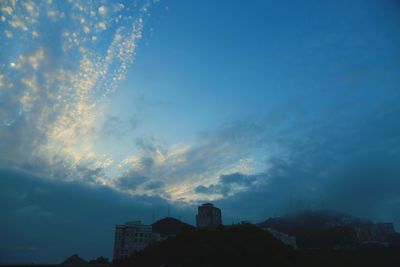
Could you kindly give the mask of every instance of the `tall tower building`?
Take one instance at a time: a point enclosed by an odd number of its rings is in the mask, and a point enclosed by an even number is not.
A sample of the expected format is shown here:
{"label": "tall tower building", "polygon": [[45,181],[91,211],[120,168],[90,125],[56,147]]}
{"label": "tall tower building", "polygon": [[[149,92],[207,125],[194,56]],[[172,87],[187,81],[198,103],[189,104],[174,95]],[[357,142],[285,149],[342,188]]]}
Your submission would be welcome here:
{"label": "tall tower building", "polygon": [[214,229],[220,225],[222,224],[221,214],[221,210],[219,208],[212,206],[214,205],[210,203],[206,203],[198,207],[198,213],[196,216],[196,223],[198,228],[201,228]]}
{"label": "tall tower building", "polygon": [[142,250],[146,247],[153,242],[158,241],[159,235],[152,232],[152,225],[144,225],[139,221],[126,222],[127,223],[123,225],[116,225],[115,230],[114,252],[113,259],[115,260],[119,260],[127,257],[134,252]]}

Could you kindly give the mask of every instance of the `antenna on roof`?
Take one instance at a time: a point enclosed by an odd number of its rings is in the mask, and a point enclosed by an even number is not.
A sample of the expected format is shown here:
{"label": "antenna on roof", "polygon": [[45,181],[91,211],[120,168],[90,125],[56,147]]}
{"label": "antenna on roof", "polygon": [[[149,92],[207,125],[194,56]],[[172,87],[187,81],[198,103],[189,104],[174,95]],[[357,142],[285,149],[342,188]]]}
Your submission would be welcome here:
{"label": "antenna on roof", "polygon": [[152,223],[156,222],[155,221],[155,211],[153,208],[152,213]]}
{"label": "antenna on roof", "polygon": [[170,217],[170,205],[168,203],[168,217]]}

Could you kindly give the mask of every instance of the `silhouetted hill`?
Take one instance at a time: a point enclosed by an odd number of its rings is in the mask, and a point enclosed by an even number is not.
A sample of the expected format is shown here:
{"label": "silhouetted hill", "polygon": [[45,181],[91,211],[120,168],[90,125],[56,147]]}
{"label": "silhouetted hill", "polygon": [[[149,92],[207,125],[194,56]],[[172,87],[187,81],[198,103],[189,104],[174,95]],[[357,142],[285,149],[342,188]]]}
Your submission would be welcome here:
{"label": "silhouetted hill", "polygon": [[251,225],[243,225],[228,228],[220,227],[216,231],[194,229],[186,231],[177,236],[156,244],[145,249],[144,251],[133,254],[130,258],[116,265],[121,266],[162,266],[163,263],[165,267],[173,266],[175,267],[182,266],[219,266],[217,267],[229,266],[310,266],[303,262],[301,256],[293,250],[276,239],[271,235],[255,226]]}
{"label": "silhouetted hill", "polygon": [[262,228],[271,228],[295,236],[297,240],[297,244],[300,248],[304,248],[333,249],[331,248],[349,249],[370,243],[390,244],[392,237],[396,235],[392,223],[373,223],[367,220],[361,219],[342,213],[327,211],[304,211],[298,213],[287,215],[282,217],[272,218],[256,225]]}
{"label": "silhouetted hill", "polygon": [[69,257],[61,263],[63,264],[61,265],[85,265],[88,263],[78,255],[76,254],[75,254]]}
{"label": "silhouetted hill", "polygon": [[264,227],[270,227],[282,231],[289,233],[297,230],[298,229],[321,229],[329,223],[340,223],[346,218],[356,220],[358,220],[347,214],[331,211],[322,210],[316,211],[311,211],[307,210],[299,212],[280,217],[270,218],[263,222],[258,224],[259,226]]}
{"label": "silhouetted hill", "polygon": [[194,229],[194,226],[185,223],[177,219],[171,217],[167,217],[162,219],[161,219],[152,224],[152,228],[153,232],[158,233],[163,237],[179,235],[182,231]]}
{"label": "silhouetted hill", "polygon": [[262,228],[272,228],[291,235],[295,236],[297,240],[297,245],[301,248],[332,248],[336,246],[350,247],[354,246],[357,240],[356,234],[352,228],[347,225],[342,224],[343,220],[350,220],[361,221],[346,214],[329,211],[304,211],[291,214],[281,217],[271,218],[257,225]]}

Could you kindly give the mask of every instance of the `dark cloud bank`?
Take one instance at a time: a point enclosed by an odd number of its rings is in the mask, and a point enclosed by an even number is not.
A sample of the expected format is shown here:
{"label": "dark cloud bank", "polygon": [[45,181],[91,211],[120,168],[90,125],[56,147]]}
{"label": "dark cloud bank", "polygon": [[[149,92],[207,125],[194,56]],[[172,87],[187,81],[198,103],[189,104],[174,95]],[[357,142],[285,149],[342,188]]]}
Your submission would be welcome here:
{"label": "dark cloud bank", "polygon": [[[156,219],[165,216],[167,212],[167,202],[159,197],[136,196],[132,197],[104,187],[72,182],[62,182],[40,178],[21,172],[2,169],[0,173],[0,237],[0,263],[28,263],[33,262],[56,263],[75,253],[89,259],[102,255],[110,257],[112,253],[114,233],[114,225],[139,218],[145,223],[151,223],[154,210]],[[174,208],[171,215],[191,217],[187,210]]]}

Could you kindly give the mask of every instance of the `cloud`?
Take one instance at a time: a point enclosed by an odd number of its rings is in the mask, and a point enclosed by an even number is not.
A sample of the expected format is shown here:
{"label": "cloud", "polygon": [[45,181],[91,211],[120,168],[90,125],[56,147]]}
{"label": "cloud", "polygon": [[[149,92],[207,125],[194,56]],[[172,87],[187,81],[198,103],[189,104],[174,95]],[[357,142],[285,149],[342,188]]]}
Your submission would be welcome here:
{"label": "cloud", "polygon": [[[71,1],[61,6],[55,1],[46,1],[5,2],[2,6],[4,29],[8,37],[13,36],[12,41],[1,42],[1,51],[11,51],[2,56],[3,63],[0,72],[0,85],[8,90],[2,90],[0,102],[0,165],[33,171],[46,176],[95,182],[103,184],[108,182],[107,170],[114,165],[114,160],[96,145],[98,139],[107,135],[121,136],[135,127],[135,123],[122,121],[118,117],[106,116],[103,128],[98,123],[106,111],[105,98],[115,91],[119,81],[123,79],[129,65],[133,63],[138,43],[142,36],[146,12],[134,7],[107,3],[92,3],[83,5],[78,1]],[[101,25],[102,30],[107,29],[107,33],[93,33],[94,25]],[[137,12],[128,16],[125,11],[128,7]],[[97,45],[92,45],[94,37]]]}
{"label": "cloud", "polygon": [[207,194],[220,194],[221,192],[221,187],[218,186],[213,184],[214,185],[206,186],[208,187],[204,186],[201,185],[196,187],[195,190],[196,193]]}
{"label": "cloud", "polygon": [[105,15],[107,12],[107,7],[103,5],[99,7],[98,10],[99,14],[101,15]]}
{"label": "cloud", "polygon": [[[266,163],[266,167],[264,171],[253,174],[234,173],[220,177],[217,181],[207,186],[198,186],[193,192],[202,194],[206,200],[208,195],[220,194],[226,196],[215,201],[222,208],[227,221],[235,221],[247,219],[257,222],[272,216],[303,209],[330,209],[342,211],[374,220],[394,222],[399,230],[400,226],[400,211],[399,207],[400,199],[400,127],[396,120],[400,115],[400,108],[395,103],[399,102],[399,97],[382,102],[373,110],[354,117],[343,119],[342,114],[328,121],[322,119],[312,126],[311,131],[300,139],[293,136],[284,141],[289,153],[270,158]],[[232,185],[247,186],[245,190],[229,194]]]}
{"label": "cloud", "polygon": [[[55,220],[65,210],[66,217],[85,217],[89,214],[100,220],[101,209],[89,210],[100,203],[108,209],[131,214],[132,200],[140,202],[138,208],[141,212],[154,205],[165,205],[165,199],[192,204],[202,200],[214,201],[222,207],[226,220],[246,219],[261,220],[271,215],[295,209],[320,207],[341,209],[376,218],[398,220],[399,208],[398,178],[400,161],[400,129],[398,121],[400,109],[398,92],[392,93],[386,100],[381,97],[363,102],[358,97],[354,103],[340,100],[350,94],[331,94],[339,104],[328,108],[326,101],[307,89],[303,100],[284,103],[281,107],[268,109],[268,113],[222,123],[215,129],[206,129],[190,142],[167,144],[158,136],[152,137],[126,134],[137,130],[138,120],[128,121],[119,116],[107,115],[107,97],[113,93],[134,59],[148,13],[146,4],[141,8],[93,2],[84,5],[78,1],[70,1],[62,8],[54,2],[48,6],[46,1],[25,1],[13,6],[8,2],[2,6],[5,40],[0,45],[1,51],[12,51],[2,56],[5,63],[0,67],[0,86],[5,89],[0,92],[0,166],[35,174],[56,181],[21,179],[20,181],[40,190],[14,188],[12,180],[4,180],[4,195],[12,218],[33,213],[49,220]],[[101,146],[106,138],[117,138],[115,152]],[[53,201],[61,206],[59,210],[39,199],[49,200],[54,191],[60,194]],[[132,148],[126,148],[119,142],[122,137],[131,138]],[[318,103],[318,107],[302,105],[300,101]],[[90,201],[93,192],[104,198]],[[83,207],[81,213],[79,201],[92,203]],[[124,150],[123,156],[118,153],[119,149]]]}
{"label": "cloud", "polygon": [[113,136],[120,138],[129,133],[130,133],[135,130],[138,124],[138,121],[134,119],[130,119],[129,121],[123,121],[120,117],[116,116],[106,115],[103,123],[101,129],[102,134],[103,134],[108,137]]}
{"label": "cloud", "polygon": [[[251,120],[233,122],[222,126],[216,131],[201,134],[194,145],[183,145],[167,149],[153,140],[142,139],[137,143],[143,155],[125,162],[125,167],[139,172],[148,177],[156,177],[166,183],[164,190],[173,198],[190,202],[202,200],[213,201],[223,201],[224,198],[231,199],[256,192],[251,198],[259,197],[264,206],[259,208],[266,211],[282,212],[291,209],[321,207],[329,203],[332,208],[347,208],[339,205],[334,205],[335,201],[329,200],[328,192],[332,192],[331,199],[339,198],[340,194],[333,194],[334,181],[340,181],[344,177],[342,187],[346,187],[346,180],[349,186],[363,174],[353,178],[344,173],[350,172],[350,166],[374,166],[374,158],[377,157],[375,164],[385,174],[380,158],[385,158],[389,162],[399,160],[400,142],[399,134],[400,130],[397,121],[400,111],[397,104],[399,96],[379,103],[367,112],[354,114],[351,110],[327,110],[317,119],[311,118],[304,114],[297,116],[289,112],[286,117],[281,114],[279,121],[268,117],[256,123]],[[264,204],[262,193],[270,196],[270,203]],[[380,181],[369,176],[365,181]],[[257,165],[253,165],[253,159],[257,159]],[[358,192],[350,190],[355,196]]]}
{"label": "cloud", "polygon": [[145,184],[145,189],[150,190],[154,190],[161,189],[165,187],[165,183],[164,182],[159,180],[154,180],[156,181],[152,181]]}
{"label": "cloud", "polygon": [[[400,182],[398,178],[399,168],[399,159],[394,159],[384,154],[355,157],[351,163],[333,166],[325,163],[326,170],[321,172],[319,164],[305,168],[303,164],[292,163],[284,166],[273,166],[268,173],[259,173],[257,176],[266,181],[239,193],[216,202],[222,207],[228,220],[249,219],[256,222],[261,221],[269,217],[304,209],[329,209],[347,212],[354,215],[369,218],[373,220],[394,222],[400,228],[400,211],[397,205],[400,203]],[[207,191],[216,188],[220,190],[224,188],[224,184],[214,184],[201,193],[211,193]]]}
{"label": "cloud", "polygon": [[[63,8],[54,2],[49,4],[45,1],[29,1],[27,5],[17,3],[18,7],[3,6],[26,26],[26,30],[13,28],[11,15],[5,18],[9,25],[4,29],[13,34],[14,40],[27,39],[16,52],[12,43],[3,43],[4,51],[15,51],[5,58],[8,67],[1,70],[0,82],[11,89],[3,92],[0,108],[0,164],[55,179],[72,180],[108,186],[133,194],[160,194],[166,198],[195,201],[200,197],[192,193],[197,186],[213,184],[223,173],[238,172],[252,172],[254,153],[260,153],[273,144],[265,139],[266,124],[250,120],[236,121],[223,124],[217,129],[201,133],[193,143],[166,144],[156,138],[137,137],[130,154],[122,155],[116,150],[110,151],[107,141],[126,138],[137,128],[138,120],[127,121],[118,116],[107,115],[106,98],[116,90],[118,82],[124,78],[128,66],[132,64],[150,6],[147,2],[141,7],[132,7],[121,5],[92,3],[84,5],[78,1],[70,1]],[[134,179],[128,182],[130,174],[148,178],[149,185],[145,186]],[[127,7],[136,11],[135,15],[126,15]],[[157,180],[159,187],[156,191],[152,183]],[[36,23],[27,23],[33,19]]]}
{"label": "cloud", "polygon": [[[124,169],[128,172],[135,172],[147,177],[161,181],[166,185],[163,188],[165,197],[169,196],[174,200],[179,199],[189,201],[196,201],[199,197],[193,193],[193,189],[201,185],[215,181],[221,175],[228,172],[235,171],[252,170],[251,154],[255,151],[259,151],[265,148],[266,144],[261,141],[265,138],[263,134],[264,127],[254,122],[240,121],[228,123],[213,132],[204,132],[200,134],[195,144],[181,144],[171,147],[166,146],[154,139],[148,138],[139,138],[136,142],[137,151],[136,155],[125,158],[120,165],[120,168]],[[237,189],[243,185],[237,184],[233,186]],[[225,177],[222,179],[229,179],[229,177]],[[147,192],[151,194],[155,192]],[[144,190],[149,189],[145,187]]]}
{"label": "cloud", "polygon": [[54,215],[51,212],[44,210],[39,206],[35,205],[30,205],[23,207],[16,210],[15,213],[17,216],[26,217],[21,219],[24,220],[25,220],[29,218],[37,216],[40,217],[50,217]]}
{"label": "cloud", "polygon": [[121,189],[125,191],[132,191],[134,192],[137,188],[148,180],[148,177],[146,177],[140,174],[135,172],[132,172],[128,174],[119,178],[116,183],[116,186]]}
{"label": "cloud", "polygon": [[217,184],[212,184],[206,187],[202,185],[196,187],[194,191],[197,193],[205,195],[215,195],[225,197],[236,194],[240,191],[245,191],[249,189],[249,188],[263,179],[259,179],[264,175],[248,175],[237,172],[233,173],[220,176]]}
{"label": "cloud", "polygon": [[[21,263],[25,262],[44,263],[54,263],[61,262],[70,255],[77,253],[86,259],[90,259],[100,256],[112,257],[112,250],[115,224],[123,223],[133,220],[141,220],[145,223],[151,223],[154,214],[156,219],[166,216],[168,203],[160,197],[134,196],[119,193],[107,187],[96,185],[87,185],[76,182],[64,182],[57,180],[33,176],[24,172],[0,169],[0,227],[0,263]],[[195,209],[169,203],[176,216],[180,216],[188,222],[193,223]]]}
{"label": "cloud", "polygon": [[234,173],[226,175],[222,175],[220,178],[220,182],[223,184],[231,184],[248,185],[246,186],[251,185],[255,177],[253,176],[244,175],[240,173],[236,172],[237,173]]}

